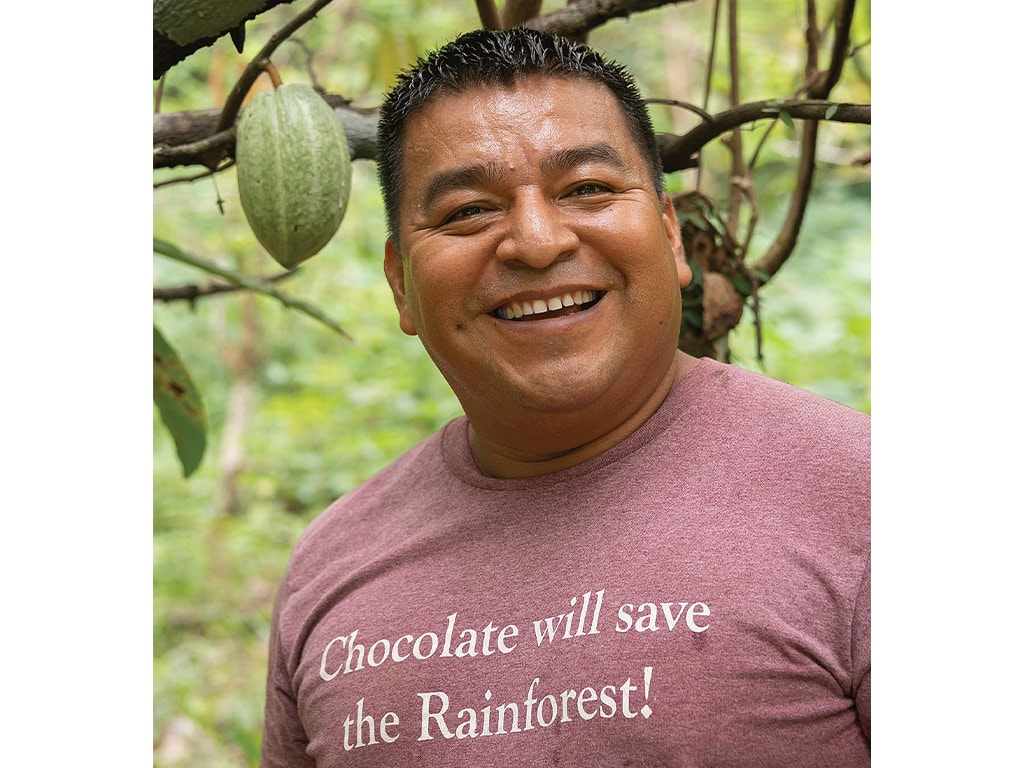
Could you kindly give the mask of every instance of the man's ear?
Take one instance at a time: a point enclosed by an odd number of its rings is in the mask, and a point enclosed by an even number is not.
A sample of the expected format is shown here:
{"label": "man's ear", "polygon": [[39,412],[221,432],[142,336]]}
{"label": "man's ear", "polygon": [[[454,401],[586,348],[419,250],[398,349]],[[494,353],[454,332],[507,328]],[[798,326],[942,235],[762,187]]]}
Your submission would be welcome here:
{"label": "man's ear", "polygon": [[692,281],[692,271],[687,262],[685,251],[681,237],[681,229],[675,209],[669,194],[663,193],[663,209],[662,217],[668,239],[675,259],[680,288],[685,288]]}
{"label": "man's ear", "polygon": [[400,325],[402,331],[409,335],[418,335],[412,320],[407,301],[404,263],[390,238],[385,243],[384,271],[392,291],[394,300],[399,313]]}

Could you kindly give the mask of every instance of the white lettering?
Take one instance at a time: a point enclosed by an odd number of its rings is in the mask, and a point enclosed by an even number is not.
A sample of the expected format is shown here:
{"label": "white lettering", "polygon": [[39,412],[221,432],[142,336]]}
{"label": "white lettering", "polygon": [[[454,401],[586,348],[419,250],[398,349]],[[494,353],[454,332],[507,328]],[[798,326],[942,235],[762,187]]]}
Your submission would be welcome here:
{"label": "white lettering", "polygon": [[[389,640],[381,639],[374,643],[370,648],[367,661],[371,667],[378,667],[386,661],[390,654],[391,649]],[[382,650],[379,656],[379,660],[375,660],[376,657],[375,652],[380,647]]]}
{"label": "white lettering", "polygon": [[340,641],[344,649],[346,641],[346,637],[334,637],[325,647],[322,655],[320,669],[320,675],[323,680],[328,681],[333,680],[341,671],[343,666],[341,662],[333,672],[327,672],[327,658],[330,650],[334,643]]}
{"label": "white lettering", "polygon": [[632,626],[632,617],[631,612],[634,606],[630,603],[623,603],[618,610],[618,621],[615,628],[615,632],[628,632]]}
{"label": "white lettering", "polygon": [[579,693],[577,699],[577,710],[580,717],[585,720],[589,720],[593,718],[598,714],[598,710],[588,711],[584,710],[585,705],[597,700],[597,693],[595,689],[591,687],[585,687]]}
{"label": "white lettering", "polygon": [[709,628],[711,624],[700,625],[696,624],[693,617],[696,615],[703,616],[711,616],[710,608],[702,602],[698,602],[691,605],[686,616],[686,623],[690,630],[696,633],[701,633]]}
{"label": "white lettering", "polygon": [[[413,655],[420,660],[424,660],[431,657],[437,650],[439,643],[437,635],[431,632],[426,632],[418,637],[414,645]],[[429,636],[431,643],[429,652],[424,653],[421,649],[421,641]]]}
{"label": "white lettering", "polygon": [[681,602],[676,604],[679,605],[679,610],[673,618],[671,611],[672,603],[661,603],[661,608],[670,631],[673,630],[681,617],[687,604]]}
{"label": "white lettering", "polygon": [[400,655],[399,650],[399,646],[403,640],[407,640],[409,644],[412,644],[413,639],[411,635],[403,635],[396,640],[392,648],[392,660],[397,663],[404,661],[409,658],[409,654]]}
{"label": "white lettering", "polygon": [[[430,721],[433,720],[442,736],[447,739],[452,738],[454,734],[450,731],[445,723],[443,715],[449,709],[449,697],[443,692],[418,693],[422,701],[421,714],[421,732],[418,741],[430,740],[434,739],[429,732]],[[430,712],[430,700],[436,696],[441,702],[441,709],[436,712]]]}

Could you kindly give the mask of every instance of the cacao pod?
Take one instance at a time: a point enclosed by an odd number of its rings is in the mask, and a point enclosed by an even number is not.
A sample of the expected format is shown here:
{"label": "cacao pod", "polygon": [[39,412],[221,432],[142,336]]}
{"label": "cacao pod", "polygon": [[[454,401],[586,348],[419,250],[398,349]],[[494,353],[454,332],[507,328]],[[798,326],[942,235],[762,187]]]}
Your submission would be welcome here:
{"label": "cacao pod", "polygon": [[351,185],[351,161],[344,129],[334,112],[312,87],[301,83],[291,83],[256,93],[241,115],[236,136],[237,181],[240,201],[250,226],[259,241],[274,259],[289,270],[319,252],[338,230],[346,209]]}

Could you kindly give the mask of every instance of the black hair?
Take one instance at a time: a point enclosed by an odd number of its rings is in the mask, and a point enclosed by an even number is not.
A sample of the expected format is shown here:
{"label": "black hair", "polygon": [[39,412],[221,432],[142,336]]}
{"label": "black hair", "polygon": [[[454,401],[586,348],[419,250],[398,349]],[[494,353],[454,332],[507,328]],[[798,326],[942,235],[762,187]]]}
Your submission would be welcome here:
{"label": "black hair", "polygon": [[604,58],[592,48],[554,35],[520,27],[506,30],[476,30],[459,36],[401,73],[396,84],[386,96],[379,113],[376,155],[379,179],[384,199],[389,237],[398,245],[398,201],[403,175],[403,149],[407,120],[439,94],[456,94],[479,85],[508,87],[529,76],[536,75],[585,79],[606,86],[618,101],[630,132],[647,165],[656,192],[660,195],[663,191],[661,158],[650,118],[635,81],[622,65]]}

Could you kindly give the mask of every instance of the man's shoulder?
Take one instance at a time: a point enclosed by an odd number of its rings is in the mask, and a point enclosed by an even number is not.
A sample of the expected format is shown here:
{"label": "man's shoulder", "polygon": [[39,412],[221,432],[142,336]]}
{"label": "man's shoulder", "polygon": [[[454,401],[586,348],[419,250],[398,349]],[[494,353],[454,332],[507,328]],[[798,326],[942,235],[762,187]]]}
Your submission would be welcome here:
{"label": "man's shoulder", "polygon": [[432,488],[447,483],[447,471],[442,454],[441,444],[444,432],[450,424],[418,442],[357,486],[343,494],[311,521],[298,540],[293,555],[293,560],[310,554],[310,550],[321,550],[332,547],[337,539],[346,539],[351,546],[353,537],[358,537],[363,529],[379,525],[404,508],[406,500],[412,495],[422,495]]}
{"label": "man's shoulder", "polygon": [[766,419],[775,418],[781,420],[789,418],[795,413],[800,413],[804,420],[808,418],[855,423],[870,425],[870,416],[854,408],[793,384],[732,364],[727,364],[709,359],[704,361],[704,378],[705,394],[724,403],[730,403],[735,407],[760,411]]}
{"label": "man's shoulder", "polygon": [[691,394],[691,413],[695,422],[702,425],[705,439],[723,441],[736,450],[746,448],[760,455],[791,456],[795,454],[814,454],[855,458],[858,464],[869,461],[870,451],[871,418],[868,414],[805,389],[735,365],[709,360],[702,365],[700,382]]}

